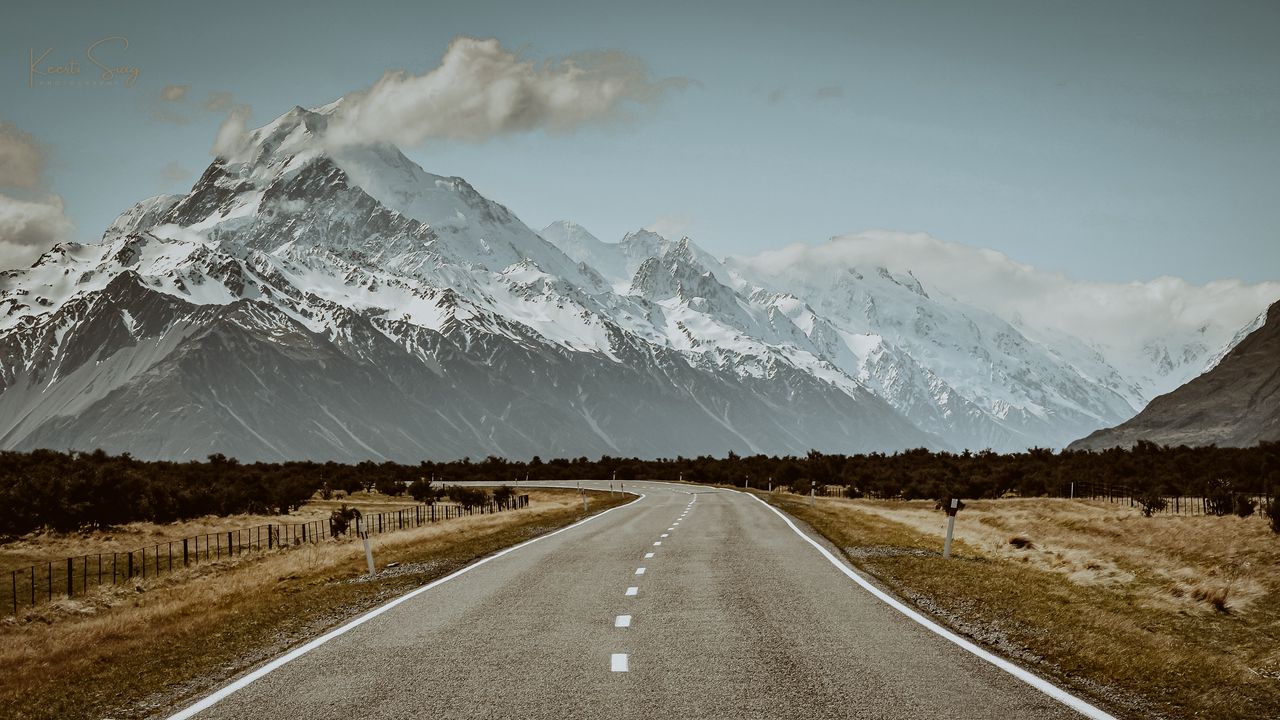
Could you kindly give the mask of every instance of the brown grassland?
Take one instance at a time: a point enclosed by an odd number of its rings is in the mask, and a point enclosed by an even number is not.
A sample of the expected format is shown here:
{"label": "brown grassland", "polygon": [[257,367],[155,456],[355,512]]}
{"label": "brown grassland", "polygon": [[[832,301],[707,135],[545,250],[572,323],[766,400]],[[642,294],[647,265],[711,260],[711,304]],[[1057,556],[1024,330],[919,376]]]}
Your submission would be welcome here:
{"label": "brown grassland", "polygon": [[948,626],[1124,717],[1280,718],[1280,539],[1260,517],[1159,516],[1148,518],[1127,505],[1060,499],[1008,499],[968,502],[957,518],[952,560],[941,559],[946,518],[932,503],[820,498],[814,508],[801,495],[759,493],[839,546],[852,563],[890,590]]}
{"label": "brown grassland", "polygon": [[[0,623],[0,718],[141,718],[181,703],[379,604],[496,551],[583,518],[582,503],[575,490],[532,489],[527,509],[462,518],[373,537],[372,542],[379,567],[399,563],[370,581],[360,579],[366,566],[360,542],[328,542],[224,559],[130,585],[101,588],[82,598],[54,602]],[[10,566],[77,553],[132,549],[147,544],[220,529],[243,527],[286,518],[237,516],[161,525],[138,523],[108,532],[31,537],[0,549],[0,562]],[[344,501],[368,511],[408,505],[410,500],[357,495]],[[338,501],[315,501],[287,518],[289,522],[326,516]],[[589,510],[594,513],[629,501],[632,496],[592,493]]]}

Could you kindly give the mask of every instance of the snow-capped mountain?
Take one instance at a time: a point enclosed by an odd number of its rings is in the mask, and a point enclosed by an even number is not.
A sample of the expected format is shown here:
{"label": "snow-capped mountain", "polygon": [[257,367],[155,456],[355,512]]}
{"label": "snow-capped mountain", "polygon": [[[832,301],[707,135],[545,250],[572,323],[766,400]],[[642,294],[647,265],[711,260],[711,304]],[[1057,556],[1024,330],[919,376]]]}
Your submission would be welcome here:
{"label": "snow-capped mountain", "polygon": [[956,447],[1008,449],[1036,446],[1058,447],[1070,441],[1077,429],[1095,427],[1111,418],[1131,416],[1136,410],[1120,391],[1121,377],[1099,357],[1089,357],[1089,363],[1033,340],[993,314],[928,289],[912,273],[898,274],[883,267],[865,268],[827,265],[759,263],[747,258],[731,258],[727,261],[742,285],[774,291],[771,300],[758,289],[755,295],[776,305],[823,342],[825,357],[876,391],[894,407]]}
{"label": "snow-capped mountain", "polygon": [[0,273],[0,447],[97,449],[182,460],[219,452],[247,459],[334,459],[623,454],[650,457],[707,453],[887,450],[949,443],[914,423],[830,359],[786,314],[726,284],[721,265],[691,244],[639,232],[611,252],[614,263],[569,256],[461,179],[428,174],[391,146],[336,146],[325,136],[330,109],[295,109],[250,134],[240,150],[215,160],[186,195],[151,198],[124,212],[94,245],[60,244],[29,268]]}

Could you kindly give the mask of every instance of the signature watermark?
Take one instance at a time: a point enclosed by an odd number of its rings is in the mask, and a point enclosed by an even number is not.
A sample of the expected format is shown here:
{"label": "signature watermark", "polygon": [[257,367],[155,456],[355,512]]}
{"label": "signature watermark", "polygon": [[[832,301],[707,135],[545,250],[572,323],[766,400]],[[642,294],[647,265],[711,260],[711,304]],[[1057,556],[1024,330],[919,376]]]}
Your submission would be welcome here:
{"label": "signature watermark", "polygon": [[[140,67],[121,62],[115,58],[129,48],[129,40],[122,36],[110,36],[95,41],[84,50],[82,63],[74,55],[62,63],[48,60],[55,50],[52,46],[39,53],[32,47],[29,56],[29,87],[52,85],[106,85],[119,83],[125,87],[133,87],[140,73]],[[84,69],[89,74],[81,74]]]}

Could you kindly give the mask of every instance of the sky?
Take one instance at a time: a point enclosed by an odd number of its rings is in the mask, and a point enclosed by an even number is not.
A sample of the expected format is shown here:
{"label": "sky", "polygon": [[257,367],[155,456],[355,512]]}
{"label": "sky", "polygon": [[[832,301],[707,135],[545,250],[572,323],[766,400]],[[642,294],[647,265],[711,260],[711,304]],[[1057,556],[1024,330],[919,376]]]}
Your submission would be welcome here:
{"label": "sky", "polygon": [[[315,107],[345,96],[361,98],[368,110],[351,132],[399,142],[408,156],[433,173],[461,176],[537,229],[554,220],[572,219],[608,242],[642,226],[691,237],[715,255],[743,255],[870,230],[928,234],[945,242],[995,250],[1018,262],[1077,280],[1122,283],[1170,276],[1201,284],[1230,278],[1249,283],[1280,280],[1280,41],[1280,2],[1053,2],[610,3],[600,2],[490,3],[472,2],[32,3],[8,8],[0,37],[0,265],[11,267],[47,240],[95,241],[115,216],[146,196],[190,189],[230,124],[262,125],[296,105]],[[465,106],[467,95],[435,95],[443,57],[459,36],[493,40],[499,57],[535,61],[532,84],[562,81],[565,58],[622,88],[621,95],[520,110],[494,119],[492,103],[476,114],[450,114],[431,98]],[[32,59],[39,70],[76,61],[77,75],[32,74]],[[96,62],[130,68],[105,81]]]}

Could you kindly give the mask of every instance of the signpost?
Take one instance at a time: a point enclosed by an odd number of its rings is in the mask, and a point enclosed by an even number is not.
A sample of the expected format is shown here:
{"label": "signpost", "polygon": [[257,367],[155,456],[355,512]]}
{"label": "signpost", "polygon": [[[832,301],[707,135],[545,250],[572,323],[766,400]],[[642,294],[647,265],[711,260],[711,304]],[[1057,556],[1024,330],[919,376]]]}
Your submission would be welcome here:
{"label": "signpost", "polygon": [[364,549],[368,568],[369,576],[372,577],[376,574],[375,565],[367,532],[364,523],[363,518],[357,518],[356,523],[356,529],[358,534],[362,539]]}
{"label": "signpost", "polygon": [[960,508],[960,501],[956,498],[951,498],[945,509],[947,516],[947,527],[943,555],[944,559],[949,559],[951,554],[951,550],[955,519],[956,515]]}

